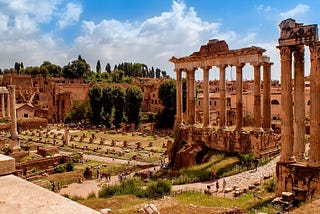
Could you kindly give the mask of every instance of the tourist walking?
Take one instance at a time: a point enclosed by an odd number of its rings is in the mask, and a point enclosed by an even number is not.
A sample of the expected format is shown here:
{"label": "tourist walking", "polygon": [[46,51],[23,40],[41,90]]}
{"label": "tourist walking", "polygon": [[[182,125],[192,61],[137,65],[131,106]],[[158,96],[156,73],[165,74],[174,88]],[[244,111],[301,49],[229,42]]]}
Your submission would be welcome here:
{"label": "tourist walking", "polygon": [[222,190],[224,193],[226,186],[226,181],[227,180],[223,179],[223,186]]}
{"label": "tourist walking", "polygon": [[219,188],[219,181],[217,179],[216,184],[216,192],[218,192]]}

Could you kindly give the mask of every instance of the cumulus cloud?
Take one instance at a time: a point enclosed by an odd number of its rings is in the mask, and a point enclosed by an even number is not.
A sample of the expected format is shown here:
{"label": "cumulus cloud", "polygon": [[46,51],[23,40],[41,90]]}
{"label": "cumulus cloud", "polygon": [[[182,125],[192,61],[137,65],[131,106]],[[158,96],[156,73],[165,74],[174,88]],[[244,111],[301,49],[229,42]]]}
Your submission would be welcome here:
{"label": "cumulus cloud", "polygon": [[59,29],[60,28],[64,28],[67,26],[72,25],[78,22],[81,14],[82,12],[82,6],[79,4],[72,3],[68,3],[62,13],[58,22]]}
{"label": "cumulus cloud", "polygon": [[299,4],[294,7],[294,8],[284,12],[280,13],[281,18],[285,19],[286,18],[292,18],[298,15],[304,14],[305,13],[309,11],[309,6],[304,4]]}
{"label": "cumulus cloud", "polygon": [[103,20],[98,23],[91,21],[82,21],[82,34],[75,41],[75,52],[81,52],[86,59],[93,64],[99,59],[103,62],[108,62],[117,64],[123,61],[148,63],[150,65],[164,69],[173,77],[173,65],[167,61],[173,56],[186,56],[197,50],[210,39],[216,38],[217,39],[234,40],[236,36],[234,32],[230,31],[225,32],[221,31],[221,23],[217,22],[207,22],[198,17],[196,11],[191,7],[189,8],[182,2],[173,1],[172,6],[170,11],[161,13],[159,16],[152,17],[140,23],[121,22],[116,20]]}

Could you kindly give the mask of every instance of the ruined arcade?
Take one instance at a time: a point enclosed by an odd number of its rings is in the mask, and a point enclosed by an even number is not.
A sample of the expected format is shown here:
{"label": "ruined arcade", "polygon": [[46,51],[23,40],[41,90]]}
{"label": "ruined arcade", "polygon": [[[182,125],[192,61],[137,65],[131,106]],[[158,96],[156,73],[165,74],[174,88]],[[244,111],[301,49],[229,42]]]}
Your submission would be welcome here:
{"label": "ruined arcade", "polygon": [[[201,46],[200,50],[188,56],[179,58],[173,57],[169,60],[174,64],[177,79],[176,86],[176,122],[180,135],[180,139],[186,143],[183,148],[176,148],[174,143],[171,149],[169,147],[169,157],[176,168],[185,167],[195,164],[205,149],[206,148],[227,152],[241,154],[253,154],[255,158],[260,158],[269,155],[278,151],[278,144],[274,137],[271,127],[270,86],[271,78],[271,65],[273,64],[267,56],[262,54],[266,51],[262,48],[254,46],[230,51],[226,41],[211,40],[205,45]],[[243,102],[243,68],[247,64],[253,67],[254,77],[254,127],[249,131],[244,129]],[[219,114],[218,129],[213,129],[210,122],[209,97],[209,72],[214,66],[218,68],[220,73],[219,85],[220,107]],[[236,114],[235,127],[227,125],[226,88],[226,70],[227,66],[236,67]],[[195,72],[198,68],[203,70],[203,114],[202,127],[197,126],[195,113],[196,109]],[[182,90],[182,72],[186,72],[186,111],[183,113]],[[263,68],[263,91],[261,91],[261,68]]]}
{"label": "ruined arcade", "polygon": [[[320,114],[319,110],[320,100],[320,72],[319,68],[320,62],[320,44],[318,40],[318,32],[317,25],[304,25],[300,23],[296,23],[294,19],[288,19],[281,22],[279,26],[280,30],[279,46],[281,63],[281,87],[282,95],[281,99],[286,101],[282,102],[281,137],[281,156],[276,168],[277,184],[277,189],[276,194],[280,196],[282,192],[292,192],[297,200],[308,200],[320,196],[320,141]],[[309,151],[305,149],[305,125],[304,92],[304,65],[305,61],[304,57],[305,47],[309,47],[310,53],[310,147]]]}

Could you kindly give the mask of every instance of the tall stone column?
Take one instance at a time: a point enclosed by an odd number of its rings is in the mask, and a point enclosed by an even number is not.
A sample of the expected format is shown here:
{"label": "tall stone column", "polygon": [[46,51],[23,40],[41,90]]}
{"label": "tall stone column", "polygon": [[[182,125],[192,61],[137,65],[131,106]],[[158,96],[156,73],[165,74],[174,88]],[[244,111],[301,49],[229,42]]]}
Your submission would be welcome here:
{"label": "tall stone column", "polygon": [[195,124],[195,87],[194,83],[195,79],[195,69],[188,69],[187,72],[187,100],[187,106],[188,116],[187,114],[189,124]]}
{"label": "tall stone column", "polygon": [[7,113],[8,117],[11,117],[11,112],[10,99],[11,101],[10,97],[10,93],[8,93],[7,96]]}
{"label": "tall stone column", "polygon": [[297,160],[301,160],[305,151],[305,114],[305,101],[304,86],[305,88],[304,79],[304,45],[296,46],[294,53],[294,138],[293,155]]}
{"label": "tall stone column", "polygon": [[271,65],[274,63],[264,63],[263,66],[263,124],[262,126],[264,130],[270,130],[271,128]]}
{"label": "tall stone column", "polygon": [[2,113],[2,117],[5,117],[5,106],[4,99],[5,101],[4,97],[4,94],[1,94],[1,103]]}
{"label": "tall stone column", "polygon": [[318,167],[320,164],[320,127],[320,112],[319,108],[320,104],[320,48],[319,50],[320,45],[318,41],[310,46],[311,71],[310,72],[310,109],[310,159],[311,163],[316,164]]}
{"label": "tall stone column", "polygon": [[16,108],[16,103],[15,92],[16,86],[14,85],[8,85],[8,89],[10,94],[10,100],[11,106],[10,104],[11,110],[11,128],[12,133],[11,137],[14,139],[16,139],[18,137],[17,128]]}
{"label": "tall stone column", "polygon": [[257,65],[253,65],[254,69],[254,113],[255,131],[262,131],[261,122],[261,94],[260,90],[261,86],[261,65],[259,64],[255,64]]}
{"label": "tall stone column", "polygon": [[182,118],[182,110],[183,112],[182,103],[182,80],[181,75],[182,71],[179,69],[177,69],[175,70],[176,74],[176,119],[177,124],[178,124],[182,123],[183,119]]}
{"label": "tall stone column", "polygon": [[281,65],[281,119],[281,161],[285,162],[289,162],[292,156],[293,148],[293,113],[292,90],[292,53],[291,48],[287,46],[282,46],[284,47],[279,47],[280,51]]}
{"label": "tall stone column", "polygon": [[225,70],[227,66],[228,65],[220,65],[219,68],[220,75],[219,82],[219,86],[220,104],[220,118],[219,129],[224,130],[222,129],[226,129],[226,112],[227,114],[226,107],[226,85]]}
{"label": "tall stone column", "polygon": [[201,68],[203,69],[203,125],[204,127],[208,127],[210,124],[209,125],[210,120],[210,116],[209,101],[209,71],[211,67],[207,66],[209,67],[205,67]]}
{"label": "tall stone column", "polygon": [[244,65],[245,64],[238,64],[240,65],[236,65],[236,130],[241,130],[243,127],[243,94],[242,92],[243,88],[242,69]]}

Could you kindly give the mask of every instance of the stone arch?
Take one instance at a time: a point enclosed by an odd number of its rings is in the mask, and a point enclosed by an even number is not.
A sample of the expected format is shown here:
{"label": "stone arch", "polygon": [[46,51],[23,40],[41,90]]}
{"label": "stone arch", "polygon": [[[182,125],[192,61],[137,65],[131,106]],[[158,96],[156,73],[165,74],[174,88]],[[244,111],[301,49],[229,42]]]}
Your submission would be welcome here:
{"label": "stone arch", "polygon": [[277,99],[273,99],[271,102],[272,105],[280,105],[280,103]]}

